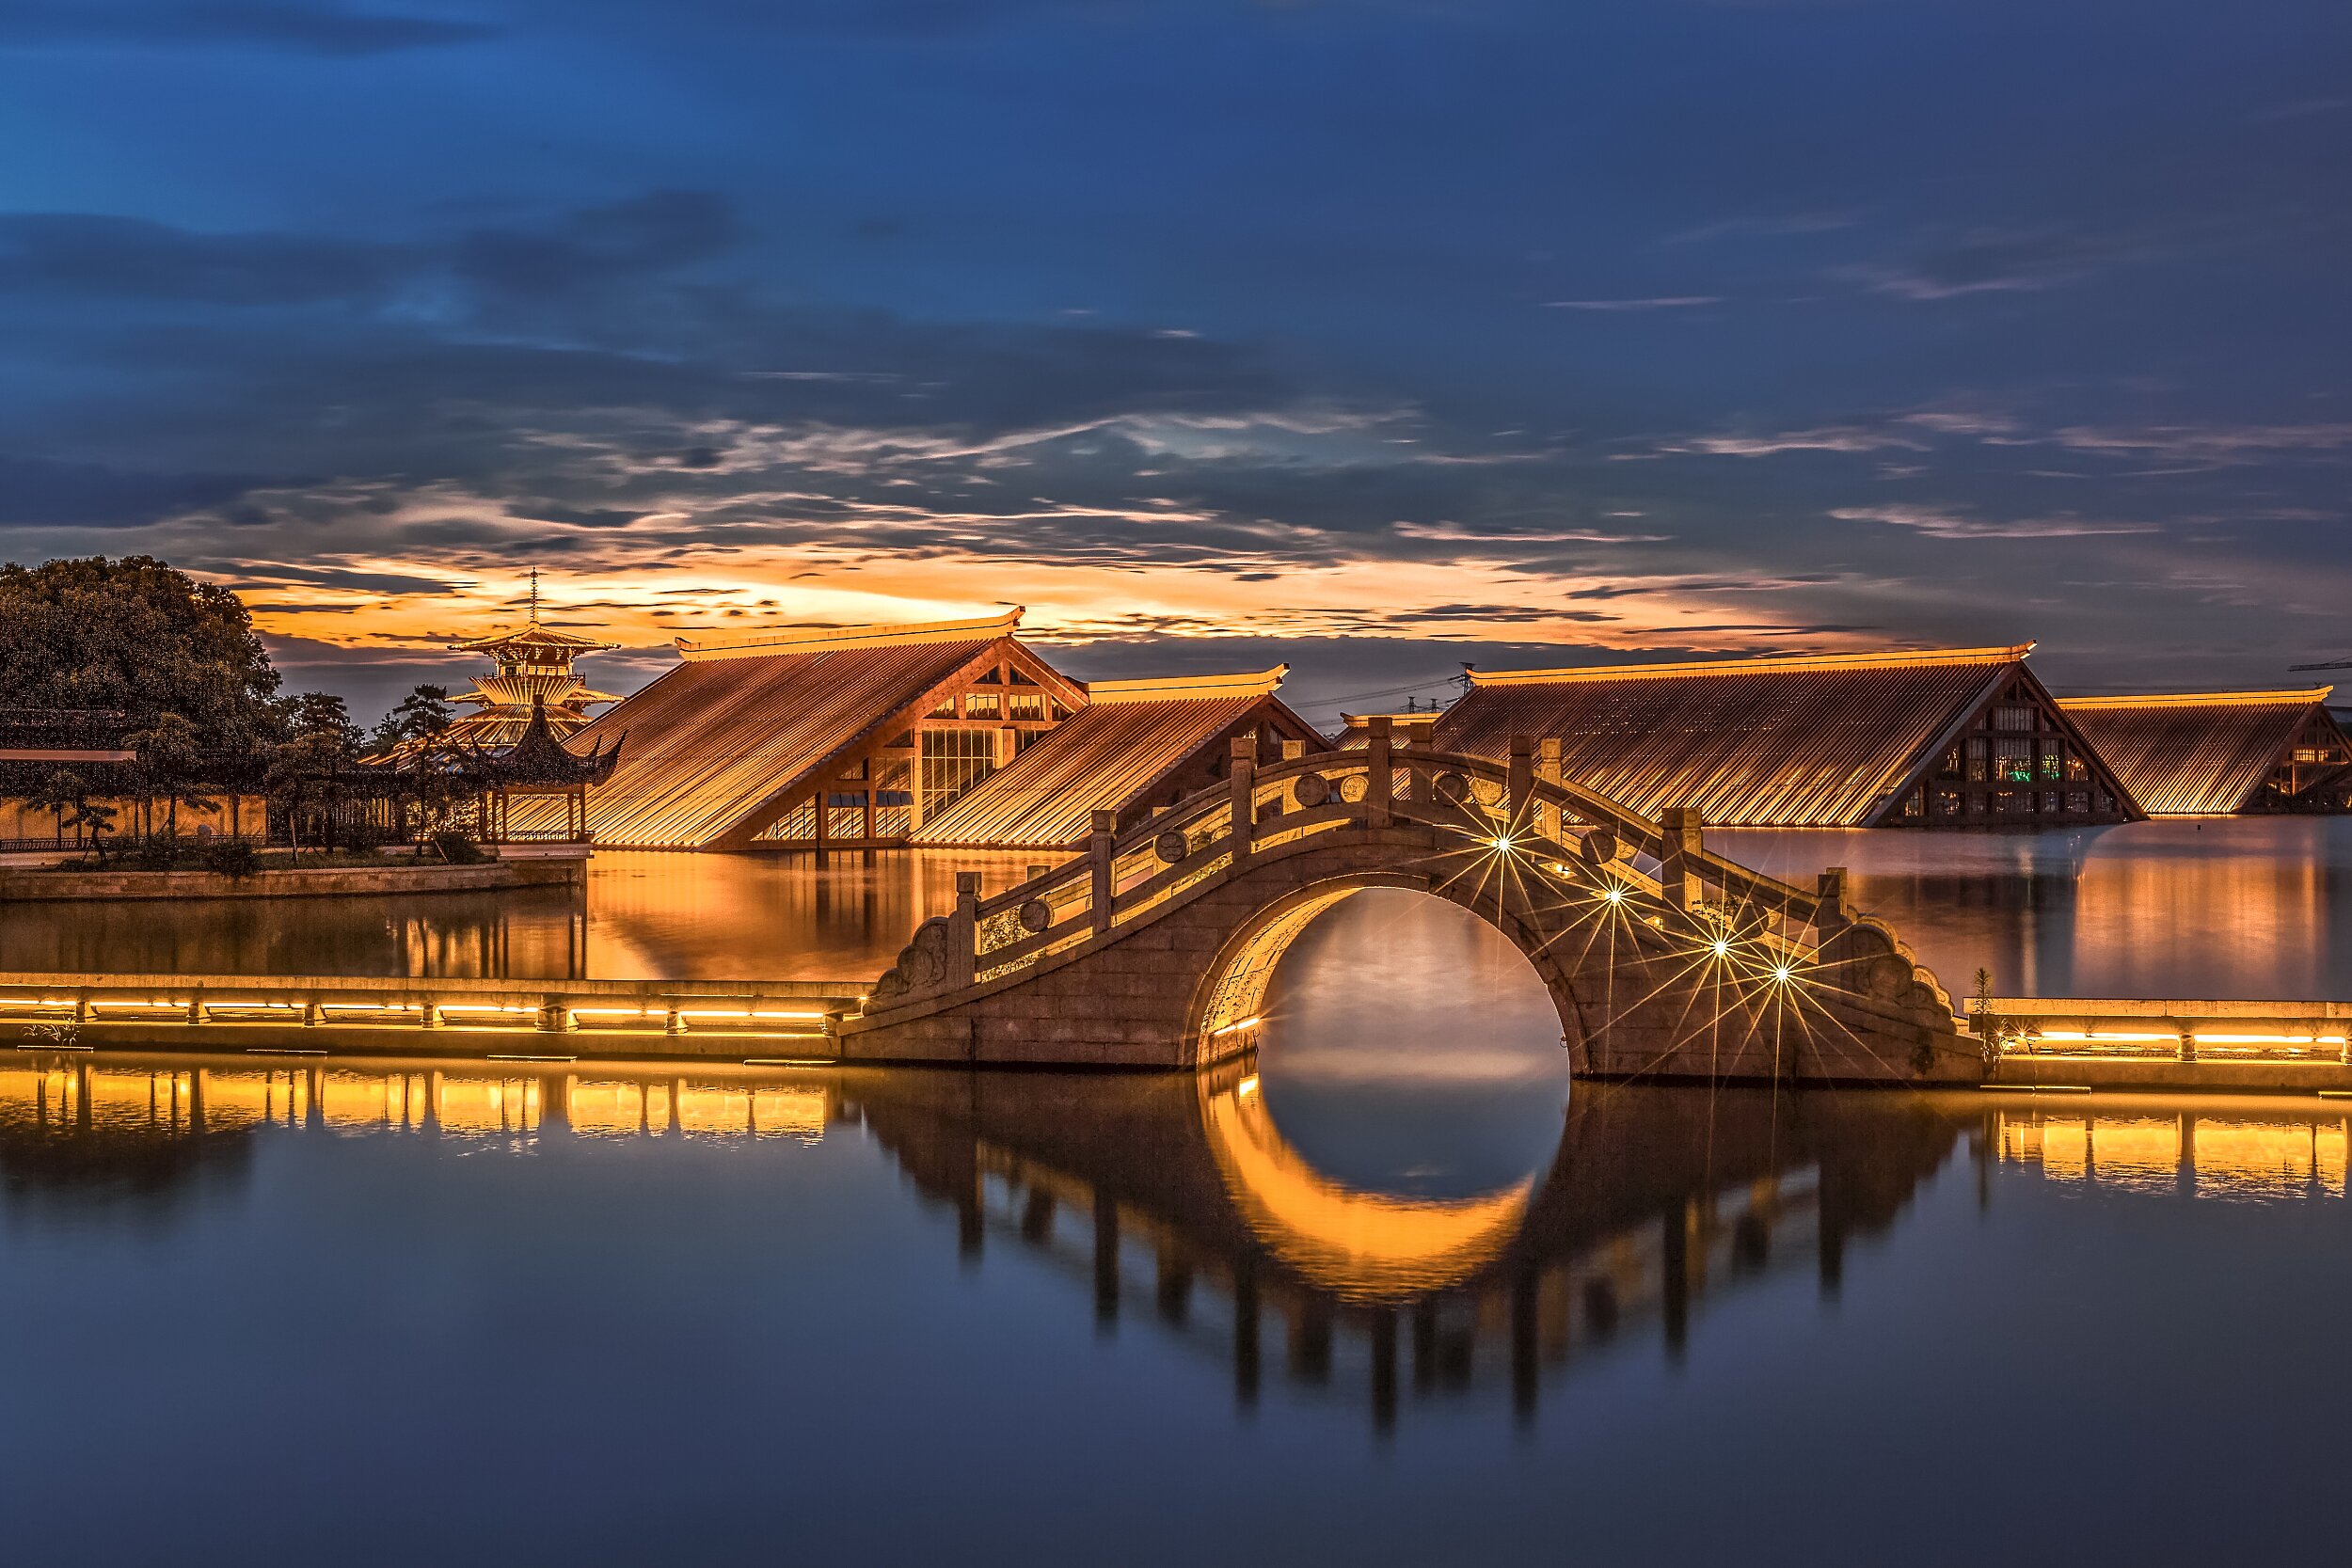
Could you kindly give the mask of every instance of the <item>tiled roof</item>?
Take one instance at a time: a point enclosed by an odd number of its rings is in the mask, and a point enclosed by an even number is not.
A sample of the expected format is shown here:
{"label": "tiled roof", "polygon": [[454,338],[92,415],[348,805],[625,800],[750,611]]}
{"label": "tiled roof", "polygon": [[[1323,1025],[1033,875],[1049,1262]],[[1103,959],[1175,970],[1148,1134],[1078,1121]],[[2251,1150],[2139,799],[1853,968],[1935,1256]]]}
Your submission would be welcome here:
{"label": "tiled roof", "polygon": [[[1034,742],[1009,764],[994,772],[914,833],[915,844],[1057,847],[1071,846],[1087,836],[1092,811],[1119,809],[1163,780],[1271,699],[1284,671],[1279,667],[1259,673],[1158,681],[1095,682],[1089,686],[1089,704],[1057,730]],[[1311,733],[1300,721],[1295,725],[1302,736]]]}
{"label": "tiled roof", "polygon": [[827,628],[732,642],[677,641],[684,661],[569,738],[573,751],[626,735],[628,746],[611,779],[589,794],[590,826],[598,842],[612,846],[690,847],[715,844],[834,756],[1010,636],[1019,611],[989,620],[928,626]]}
{"label": "tiled roof", "polygon": [[2288,690],[2060,699],[2061,707],[2148,813],[2160,816],[2228,815],[2251,804],[2308,718],[2324,705],[2331,687]]}
{"label": "tiled roof", "polygon": [[1471,689],[1442,715],[1433,738],[1436,749],[1502,759],[1514,734],[1562,740],[1564,777],[1647,814],[1670,805],[1697,806],[1708,822],[1730,826],[1859,826],[1871,822],[1933,746],[2011,675],[2033,645],[1892,654],[1813,656],[1678,664],[1611,666],[1501,673],[1471,671]]}

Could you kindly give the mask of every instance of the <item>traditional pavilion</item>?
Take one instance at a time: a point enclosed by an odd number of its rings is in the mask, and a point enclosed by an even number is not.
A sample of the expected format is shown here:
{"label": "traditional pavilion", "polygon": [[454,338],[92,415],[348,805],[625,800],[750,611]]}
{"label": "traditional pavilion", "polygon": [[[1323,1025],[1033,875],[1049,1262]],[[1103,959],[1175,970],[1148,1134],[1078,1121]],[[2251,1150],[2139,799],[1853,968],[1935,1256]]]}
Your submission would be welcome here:
{"label": "traditional pavilion", "polygon": [[541,625],[537,571],[532,572],[527,625],[456,644],[456,651],[485,654],[494,664],[491,673],[475,676],[475,689],[453,700],[474,708],[430,743],[494,752],[516,745],[542,714],[548,735],[560,743],[589,724],[588,707],[618,702],[617,696],[590,689],[572,668],[574,658],[614,649],[618,645]]}
{"label": "traditional pavilion", "polygon": [[1095,811],[1112,811],[1121,831],[1157,810],[1227,777],[1235,740],[1250,740],[1261,763],[1330,750],[1325,738],[1276,695],[1288,666],[1249,673],[1086,683],[1084,705],[1063,724],[996,768],[912,836],[916,845],[1071,849],[1085,842]]}
{"label": "traditional pavilion", "polygon": [[2352,788],[2352,743],[2326,706],[2330,686],[2298,689],[2060,699],[2060,705],[2151,816],[2169,816],[2344,810]]}
{"label": "traditional pavilion", "polygon": [[542,624],[538,572],[532,571],[525,626],[454,644],[457,651],[487,655],[493,669],[476,676],[474,689],[453,700],[473,709],[434,736],[411,738],[369,762],[400,768],[437,768],[461,775],[475,796],[485,838],[585,842],[589,835],[588,789],[608,781],[620,758],[620,736],[607,736],[580,751],[564,744],[590,723],[589,707],[621,701],[617,696],[591,689],[571,666],[576,657],[614,649],[618,645]]}
{"label": "traditional pavilion", "polygon": [[1697,807],[1706,822],[1726,826],[1949,827],[2120,822],[2145,815],[2132,794],[2026,665],[2031,643],[2005,647],[1797,657],[1469,674],[1470,689],[1434,726],[1435,748],[1503,760],[1513,736],[1558,741],[1563,776],[1646,813],[1669,806]]}

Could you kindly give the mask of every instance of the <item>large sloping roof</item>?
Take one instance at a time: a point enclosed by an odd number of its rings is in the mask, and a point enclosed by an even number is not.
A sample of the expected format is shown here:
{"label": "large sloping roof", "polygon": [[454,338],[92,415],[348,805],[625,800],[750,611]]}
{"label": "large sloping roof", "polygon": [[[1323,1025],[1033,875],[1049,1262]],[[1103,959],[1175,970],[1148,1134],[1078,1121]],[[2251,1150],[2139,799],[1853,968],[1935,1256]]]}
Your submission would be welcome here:
{"label": "large sloping roof", "polygon": [[[983,781],[913,835],[915,844],[1020,847],[1066,847],[1087,836],[1093,810],[1117,810],[1184,766],[1201,749],[1271,700],[1285,670],[1278,668],[1251,674],[1090,683],[1087,706]],[[1295,721],[1302,736],[1312,732]]]}
{"label": "large sloping roof", "polygon": [[2228,815],[2250,805],[2309,717],[2325,703],[2331,687],[2282,690],[2060,699],[2060,706],[2148,813],[2160,816]]}
{"label": "large sloping roof", "polygon": [[594,721],[569,741],[575,751],[624,734],[628,742],[619,767],[589,798],[591,829],[599,842],[613,846],[690,847],[716,844],[836,754],[1011,635],[1017,612],[987,620],[916,626],[827,628],[732,641],[677,640],[683,662]]}
{"label": "large sloping roof", "polygon": [[1594,667],[1503,673],[1470,672],[1470,689],[1441,717],[1433,738],[1436,749],[1502,759],[1514,734],[1562,740],[1564,777],[1646,814],[1670,805],[1697,806],[1707,821],[1730,826],[1860,826],[1871,822],[1929,752],[2015,671],[2032,644],[1894,654],[1812,656],[1692,663]]}

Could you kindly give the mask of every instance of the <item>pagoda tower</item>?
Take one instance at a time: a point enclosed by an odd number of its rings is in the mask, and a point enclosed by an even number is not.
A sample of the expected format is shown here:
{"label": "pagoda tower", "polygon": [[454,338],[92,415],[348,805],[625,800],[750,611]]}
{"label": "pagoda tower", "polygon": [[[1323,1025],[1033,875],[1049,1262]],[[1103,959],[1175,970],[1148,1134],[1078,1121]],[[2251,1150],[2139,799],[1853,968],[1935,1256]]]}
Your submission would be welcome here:
{"label": "pagoda tower", "polygon": [[528,623],[522,627],[458,643],[455,650],[488,655],[494,671],[475,677],[475,689],[453,700],[474,708],[432,741],[436,747],[453,746],[499,752],[514,746],[531,726],[535,713],[543,713],[548,736],[561,742],[589,722],[588,707],[618,701],[617,696],[590,689],[571,667],[575,657],[612,650],[618,646],[541,625],[537,570],[531,574]]}

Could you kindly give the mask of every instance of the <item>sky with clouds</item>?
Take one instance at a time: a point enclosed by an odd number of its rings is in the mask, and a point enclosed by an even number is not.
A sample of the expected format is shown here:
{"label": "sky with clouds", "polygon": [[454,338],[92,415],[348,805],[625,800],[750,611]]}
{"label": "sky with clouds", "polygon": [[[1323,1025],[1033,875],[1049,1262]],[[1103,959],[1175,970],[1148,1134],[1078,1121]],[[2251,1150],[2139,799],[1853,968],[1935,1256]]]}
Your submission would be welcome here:
{"label": "sky with clouds", "polygon": [[628,645],[593,673],[624,690],[662,668],[668,637],[780,623],[953,618],[1016,601],[1076,674],[1255,668],[1285,657],[1311,718],[1438,691],[1458,666],[2040,640],[2035,664],[2061,690],[2283,683],[2289,662],[2351,655],[2352,7],[2313,0],[3,0],[1,14],[0,558],[149,551],[240,589],[298,685],[342,689],[369,711],[415,680],[462,673],[443,645],[506,616],[535,564],[560,617]]}

